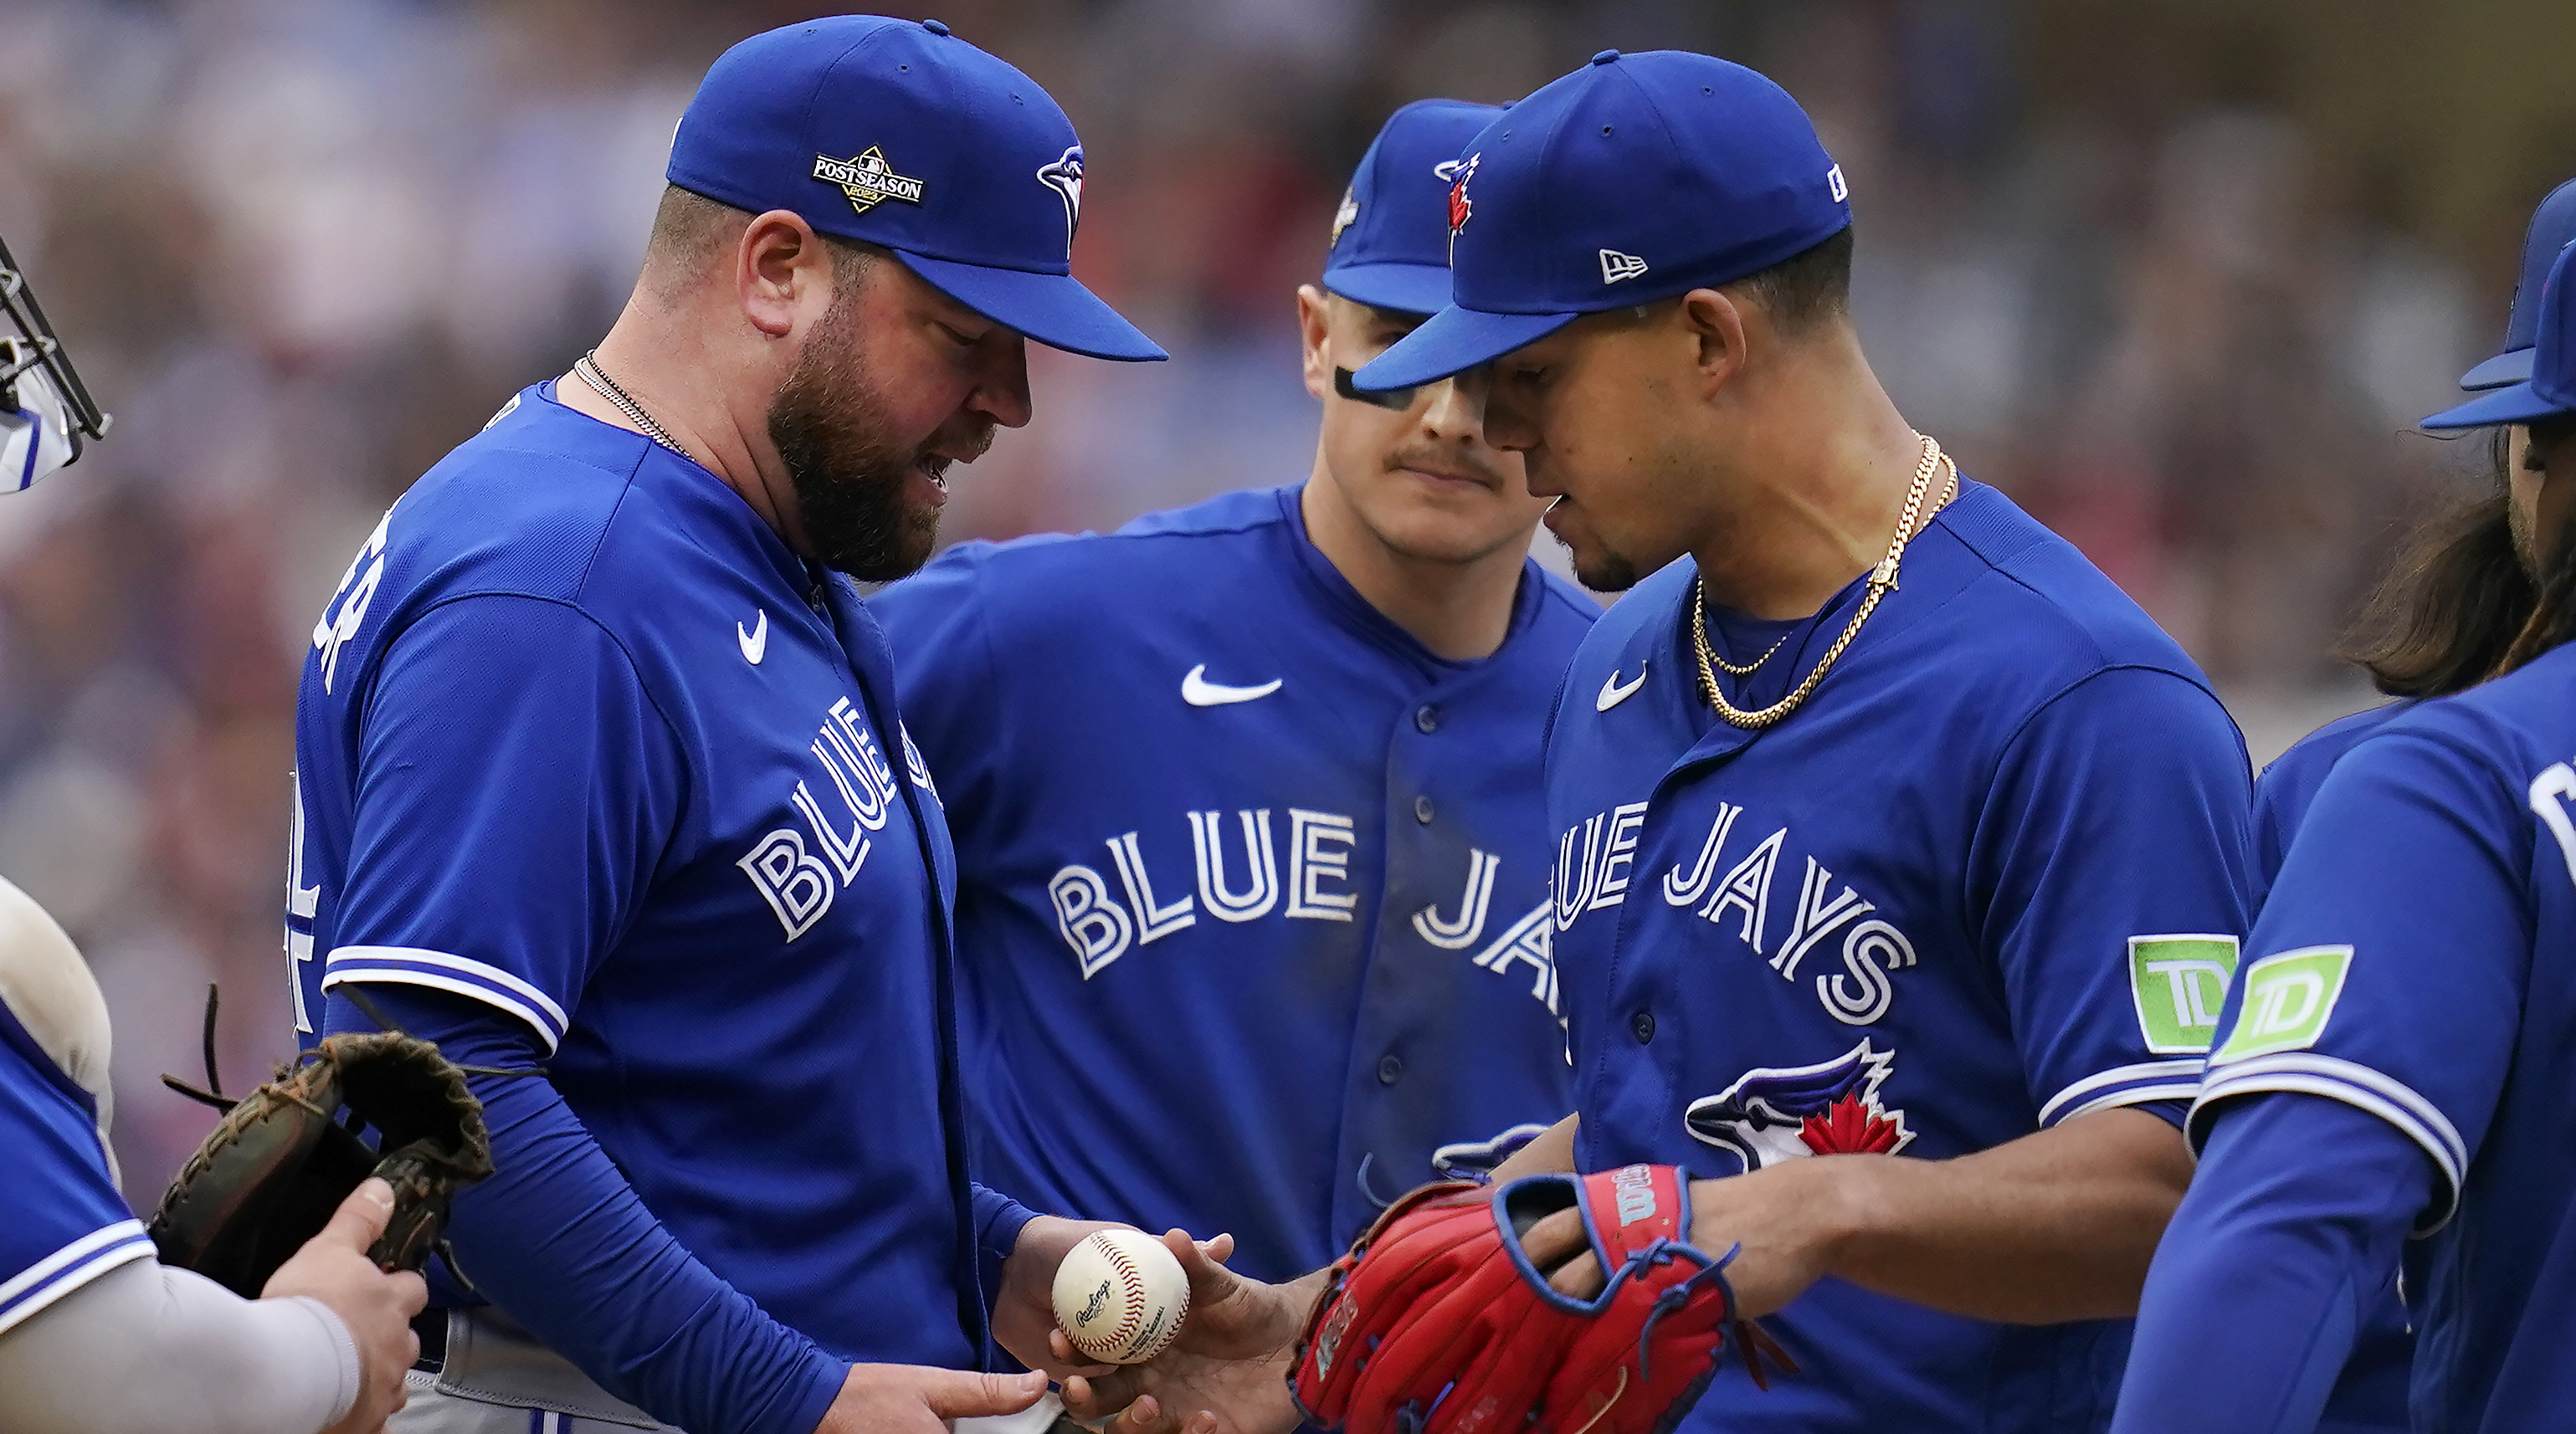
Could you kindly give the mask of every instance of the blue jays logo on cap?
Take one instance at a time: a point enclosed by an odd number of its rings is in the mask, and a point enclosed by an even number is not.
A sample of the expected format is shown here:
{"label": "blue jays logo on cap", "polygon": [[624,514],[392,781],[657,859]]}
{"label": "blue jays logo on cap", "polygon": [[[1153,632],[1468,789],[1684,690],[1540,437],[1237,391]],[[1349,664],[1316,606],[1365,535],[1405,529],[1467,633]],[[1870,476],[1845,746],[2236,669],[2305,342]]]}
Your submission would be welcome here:
{"label": "blue jays logo on cap", "polygon": [[868,16],[834,16],[782,27],[738,43],[712,65],[675,133],[667,177],[673,185],[747,212],[792,211],[821,233],[881,247],[921,279],[959,303],[1029,338],[1077,353],[1126,360],[1160,359],[1164,352],[1070,275],[1070,246],[1079,218],[1085,152],[1068,118],[1040,86],[1011,65],[953,36],[945,25]]}
{"label": "blue jays logo on cap", "polygon": [[1067,148],[1055,161],[1035,171],[1039,181],[1055,191],[1063,201],[1066,218],[1066,242],[1069,252],[1080,217],[1083,177],[1083,153],[1079,144]]}
{"label": "blue jays logo on cap", "polygon": [[854,158],[843,160],[817,154],[812,177],[841,188],[857,212],[863,214],[876,204],[886,199],[915,204],[922,203],[923,185],[921,180],[894,173],[878,147],[872,146]]}
{"label": "blue jays logo on cap", "polygon": [[1353,385],[1368,392],[1406,388],[1454,374],[1536,341],[1582,316],[1733,282],[1802,253],[1849,226],[1848,188],[1803,111],[1780,87],[1750,69],[1708,56],[1670,50],[1632,56],[1603,50],[1589,65],[1542,88],[1495,118],[1466,146],[1450,202],[1453,302],[1360,371]]}
{"label": "blue jays logo on cap", "polygon": [[1451,255],[1453,266],[1457,237],[1473,215],[1473,203],[1466,191],[1482,156],[1476,153],[1455,164],[1447,208]]}

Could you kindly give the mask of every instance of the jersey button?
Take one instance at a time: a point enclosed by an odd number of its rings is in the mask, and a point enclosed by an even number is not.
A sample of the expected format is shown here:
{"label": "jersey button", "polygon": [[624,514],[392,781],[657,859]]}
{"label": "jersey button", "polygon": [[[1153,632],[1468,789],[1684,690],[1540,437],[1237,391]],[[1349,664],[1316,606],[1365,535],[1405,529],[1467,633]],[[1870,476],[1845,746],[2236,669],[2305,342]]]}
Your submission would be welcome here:
{"label": "jersey button", "polygon": [[1419,823],[1426,825],[1432,822],[1435,812],[1433,801],[1426,795],[1419,795],[1414,801],[1414,813]]}
{"label": "jersey button", "polygon": [[1651,1013],[1641,1010],[1632,1015],[1631,1030],[1638,1042],[1644,1044],[1651,1042],[1655,1032],[1655,1021]]}
{"label": "jersey button", "polygon": [[1398,1056],[1388,1053],[1377,1063],[1377,1077],[1382,1085],[1394,1085],[1402,1074],[1403,1064]]}
{"label": "jersey button", "polygon": [[1417,728],[1423,734],[1430,734],[1436,730],[1439,724],[1439,712],[1435,705],[1426,704],[1417,709],[1413,719]]}

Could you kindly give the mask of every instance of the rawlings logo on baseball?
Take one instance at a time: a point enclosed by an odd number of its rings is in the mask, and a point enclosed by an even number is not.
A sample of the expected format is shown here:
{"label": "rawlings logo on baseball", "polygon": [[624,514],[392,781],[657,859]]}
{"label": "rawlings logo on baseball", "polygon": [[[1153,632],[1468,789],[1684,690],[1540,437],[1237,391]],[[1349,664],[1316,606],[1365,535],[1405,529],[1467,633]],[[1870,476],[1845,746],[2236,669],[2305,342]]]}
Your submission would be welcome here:
{"label": "rawlings logo on baseball", "polygon": [[1057,1320],[1076,1349],[1092,1359],[1119,1364],[1143,1363],[1162,1351],[1177,1332],[1189,1305],[1188,1281],[1180,1263],[1157,1238],[1129,1227],[1095,1231],[1065,1256],[1052,1285],[1052,1303]]}

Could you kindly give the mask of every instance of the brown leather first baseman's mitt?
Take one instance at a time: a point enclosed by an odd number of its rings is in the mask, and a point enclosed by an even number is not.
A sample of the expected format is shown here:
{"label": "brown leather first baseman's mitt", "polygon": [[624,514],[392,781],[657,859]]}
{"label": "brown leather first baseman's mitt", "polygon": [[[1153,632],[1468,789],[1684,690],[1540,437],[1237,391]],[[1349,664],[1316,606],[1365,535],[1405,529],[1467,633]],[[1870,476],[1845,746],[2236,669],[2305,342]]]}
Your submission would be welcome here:
{"label": "brown leather first baseman's mitt", "polygon": [[[428,1042],[388,1032],[330,1036],[230,1110],[166,1192],[149,1228],[164,1263],[198,1272],[247,1298],[257,1298],[270,1275],[325,1225],[340,1203],[369,1175],[382,1176],[393,1189],[395,1210],[370,1255],[382,1270],[419,1270],[439,1242],[453,1195],[493,1172],[481,1104],[468,1090],[465,1073]],[[363,1125],[379,1132],[380,1148],[373,1150],[354,1132]]]}
{"label": "brown leather first baseman's mitt", "polygon": [[[1687,1175],[1676,1167],[1635,1165],[1588,1176],[1540,1174],[1494,1188],[1454,1182],[1423,1187],[1396,1203],[1334,1268],[1331,1287],[1313,1312],[1290,1378],[1297,1406],[1318,1425],[1363,1434],[1655,1434],[1674,1427],[1717,1370],[1719,1350],[1732,1337],[1753,1379],[1763,1382],[1762,1356],[1794,1369],[1764,1331],[1737,1315],[1722,1271],[1731,1256],[1712,1256],[1688,1243]],[[1570,1206],[1578,1209],[1608,1284],[1594,1299],[1578,1300],[1553,1289],[1521,1245],[1536,1220]]]}

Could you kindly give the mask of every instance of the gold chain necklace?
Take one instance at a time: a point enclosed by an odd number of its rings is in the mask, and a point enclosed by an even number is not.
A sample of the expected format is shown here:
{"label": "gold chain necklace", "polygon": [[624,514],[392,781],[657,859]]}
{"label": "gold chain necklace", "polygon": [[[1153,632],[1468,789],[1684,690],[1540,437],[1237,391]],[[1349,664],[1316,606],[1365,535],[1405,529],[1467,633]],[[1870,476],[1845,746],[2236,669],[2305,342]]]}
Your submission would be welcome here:
{"label": "gold chain necklace", "polygon": [[1736,664],[1714,654],[1713,648],[1705,650],[1706,660],[1713,663],[1717,669],[1739,678],[1749,677],[1760,668],[1784,646],[1789,634],[1784,632],[1761,656],[1746,664]]}
{"label": "gold chain necklace", "polygon": [[[1708,639],[1703,578],[1695,579],[1691,594],[1691,630],[1696,651],[1702,694],[1722,719],[1740,728],[1759,731],[1784,719],[1804,702],[1856,637],[1886,592],[1894,590],[1902,558],[1919,518],[1929,521],[1922,507],[1934,474],[1947,467],[1949,475],[1931,511],[1937,512],[1956,487],[1957,468],[1932,437],[1918,434],[1922,453],[1900,520],[1885,557],[1870,573],[1866,595],[1845,628],[1805,678],[1784,697],[1766,707],[1749,711],[1733,706],[1720,689],[1715,670],[1722,666],[1739,677],[1750,673],[1751,667],[1740,669],[1717,660]],[[1756,668],[1771,654],[1751,665]]]}

